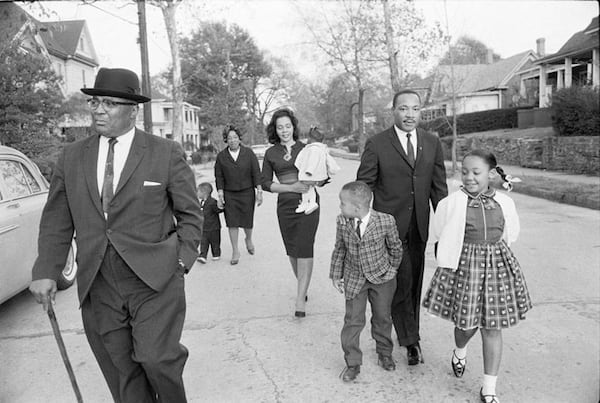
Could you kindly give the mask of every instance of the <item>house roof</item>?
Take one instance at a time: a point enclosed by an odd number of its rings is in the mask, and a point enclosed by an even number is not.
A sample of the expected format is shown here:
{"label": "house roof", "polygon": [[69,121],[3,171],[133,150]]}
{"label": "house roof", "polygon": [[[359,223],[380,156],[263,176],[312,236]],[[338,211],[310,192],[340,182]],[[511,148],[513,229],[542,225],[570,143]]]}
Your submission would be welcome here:
{"label": "house roof", "polygon": [[[489,90],[504,88],[517,71],[531,58],[535,58],[534,52],[529,50],[490,64],[481,64],[455,65],[453,68],[457,94],[471,93]],[[439,99],[447,96],[452,92],[450,80],[452,67],[449,65],[440,65],[436,70],[433,82],[432,99]]]}
{"label": "house roof", "polygon": [[97,66],[98,64],[94,57],[93,50],[89,57],[77,52],[79,39],[85,30],[85,20],[42,22],[35,19],[19,6],[11,2],[6,2],[0,1],[0,44],[8,41],[12,41],[21,30],[24,24],[30,23],[33,29],[37,28],[36,32],[42,40],[49,54],[64,59],[71,57],[92,65]]}
{"label": "house roof", "polygon": [[77,55],[77,58],[97,66],[98,64],[93,58],[84,56],[77,52],[79,40],[83,32],[85,25],[85,20],[73,20],[68,21],[36,22],[40,29],[40,35],[45,43],[49,53],[61,58],[74,57]]}
{"label": "house roof", "polygon": [[537,61],[538,64],[561,60],[561,63],[563,58],[576,55],[580,53],[586,52],[594,48],[598,48],[600,46],[600,42],[598,34],[599,22],[599,17],[595,17],[585,29],[574,34],[567,41],[556,53],[547,56]]}

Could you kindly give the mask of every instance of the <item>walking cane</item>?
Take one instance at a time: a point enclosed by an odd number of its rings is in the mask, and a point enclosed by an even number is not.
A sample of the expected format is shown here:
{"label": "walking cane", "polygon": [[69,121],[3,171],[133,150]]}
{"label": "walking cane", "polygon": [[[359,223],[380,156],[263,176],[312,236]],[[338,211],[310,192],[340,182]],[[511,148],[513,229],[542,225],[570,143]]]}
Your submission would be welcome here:
{"label": "walking cane", "polygon": [[68,357],[67,353],[60,331],[55,314],[51,301],[48,301],[48,306],[47,312],[51,325],[61,356],[69,376],[78,403],[84,403],[76,380],[75,375]]}

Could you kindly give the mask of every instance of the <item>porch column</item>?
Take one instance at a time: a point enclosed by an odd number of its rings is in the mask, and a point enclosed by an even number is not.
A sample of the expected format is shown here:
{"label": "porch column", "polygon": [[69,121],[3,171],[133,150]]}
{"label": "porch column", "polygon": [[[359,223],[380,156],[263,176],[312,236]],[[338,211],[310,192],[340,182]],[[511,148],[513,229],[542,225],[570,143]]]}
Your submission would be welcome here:
{"label": "porch column", "polygon": [[564,84],[566,88],[568,88],[572,86],[572,60],[570,57],[566,57],[568,58],[565,58],[565,80]]}
{"label": "porch column", "polygon": [[561,89],[564,88],[564,77],[565,73],[564,70],[558,70],[557,73],[557,89]]}
{"label": "porch column", "polygon": [[542,108],[546,107],[548,103],[546,91],[546,71],[547,69],[545,65],[540,65],[539,76],[539,107]]}
{"label": "porch column", "polygon": [[520,85],[519,94],[521,98],[526,98],[527,95],[526,92],[525,80],[522,77],[520,80]]}
{"label": "porch column", "polygon": [[600,61],[600,59],[599,61],[600,55],[599,56],[600,51],[598,48],[594,48],[592,52],[592,84],[595,88],[596,87],[600,85],[600,64],[599,66]]}

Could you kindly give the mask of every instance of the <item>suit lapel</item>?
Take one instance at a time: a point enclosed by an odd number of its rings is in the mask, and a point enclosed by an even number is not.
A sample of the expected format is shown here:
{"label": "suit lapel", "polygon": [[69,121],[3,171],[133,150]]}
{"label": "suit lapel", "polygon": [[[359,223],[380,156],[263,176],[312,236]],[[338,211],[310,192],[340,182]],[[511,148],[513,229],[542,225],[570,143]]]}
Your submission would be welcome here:
{"label": "suit lapel", "polygon": [[415,168],[419,163],[421,159],[422,159],[424,138],[422,130],[421,130],[417,128],[416,132],[417,134],[417,149],[415,163]]}
{"label": "suit lapel", "polygon": [[410,165],[406,152],[402,146],[399,139],[394,126],[392,126],[388,133],[389,135],[389,139],[392,145],[396,150],[402,157],[408,166],[412,169],[414,169],[415,168]]}
{"label": "suit lapel", "polygon": [[369,236],[372,231],[377,225],[379,218],[378,214],[373,210],[371,210],[371,214],[368,222],[363,235],[361,239],[364,239]]}
{"label": "suit lapel", "polygon": [[98,189],[97,172],[98,155],[99,145],[99,137],[95,135],[90,137],[88,142],[81,156],[82,160],[81,163],[84,168],[84,174],[88,188],[89,193],[92,200],[99,213],[104,216],[101,203],[100,194]]}
{"label": "suit lapel", "polygon": [[133,141],[124,167],[119,180],[114,196],[117,195],[127,182],[143,158],[146,150],[147,143],[146,134],[143,133],[136,129],[135,132]]}

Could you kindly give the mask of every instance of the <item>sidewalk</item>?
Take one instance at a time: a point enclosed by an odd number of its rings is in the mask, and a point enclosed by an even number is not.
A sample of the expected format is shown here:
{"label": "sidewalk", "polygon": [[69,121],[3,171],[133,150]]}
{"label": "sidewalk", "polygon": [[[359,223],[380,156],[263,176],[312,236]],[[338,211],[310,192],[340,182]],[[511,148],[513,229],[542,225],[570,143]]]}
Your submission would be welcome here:
{"label": "sidewalk", "polygon": [[[600,210],[600,178],[594,176],[570,174],[564,172],[535,169],[501,164],[505,172],[515,177],[519,177],[523,182],[514,185],[513,191],[535,197],[543,198],[552,201],[593,209]],[[350,153],[340,149],[330,148],[331,156],[355,160],[361,159],[357,153]],[[446,161],[447,176],[460,181],[460,171],[451,174],[452,165],[451,161]],[[457,166],[460,168],[460,161]]]}

